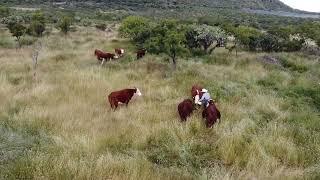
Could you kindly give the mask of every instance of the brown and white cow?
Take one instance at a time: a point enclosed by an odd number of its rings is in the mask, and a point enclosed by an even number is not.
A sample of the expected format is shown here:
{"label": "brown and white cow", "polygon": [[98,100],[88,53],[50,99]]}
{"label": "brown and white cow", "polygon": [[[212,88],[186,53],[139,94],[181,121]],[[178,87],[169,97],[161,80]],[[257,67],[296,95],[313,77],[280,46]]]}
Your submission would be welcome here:
{"label": "brown and white cow", "polygon": [[185,99],[185,100],[181,102],[178,106],[178,112],[180,116],[181,120],[181,121],[185,121],[187,120],[187,116],[188,118],[192,113],[194,109],[194,108],[192,100],[188,99]]}
{"label": "brown and white cow", "polygon": [[128,105],[129,102],[135,94],[136,95],[140,96],[142,95],[139,89],[138,88],[134,88],[132,89],[125,89],[118,91],[113,92],[108,95],[108,100],[110,104],[112,109],[116,110],[118,106],[120,103]]}
{"label": "brown and white cow", "polygon": [[97,50],[97,48],[94,52],[94,54],[97,58],[100,62],[101,60],[101,65],[103,65],[105,61],[107,61],[113,59],[117,59],[118,57],[118,56],[112,53],[104,52],[100,50]]}
{"label": "brown and white cow", "polygon": [[191,94],[192,98],[194,101],[194,103],[197,103],[201,98],[203,94],[203,92],[201,92],[203,88],[202,86],[198,85],[193,85],[191,90]]}
{"label": "brown and white cow", "polygon": [[145,56],[145,55],[147,51],[144,47],[143,49],[139,49],[136,53],[137,55],[137,59],[139,59]]}
{"label": "brown and white cow", "polygon": [[207,128],[211,128],[217,121],[220,122],[221,116],[220,112],[217,108],[212,100],[208,103],[210,104],[205,108],[204,109],[202,113],[202,117],[206,119],[206,124]]}
{"label": "brown and white cow", "polygon": [[122,57],[124,55],[125,51],[125,50],[120,48],[116,48],[115,50],[115,54],[120,57]]}

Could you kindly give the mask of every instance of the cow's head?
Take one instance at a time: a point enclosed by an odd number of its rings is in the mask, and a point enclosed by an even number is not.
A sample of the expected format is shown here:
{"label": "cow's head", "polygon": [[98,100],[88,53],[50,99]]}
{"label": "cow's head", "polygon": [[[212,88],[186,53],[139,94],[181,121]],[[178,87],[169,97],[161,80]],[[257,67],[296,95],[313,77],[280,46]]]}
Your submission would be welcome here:
{"label": "cow's head", "polygon": [[143,94],[141,92],[138,88],[134,88],[136,89],[135,95],[136,93],[139,97],[140,96]]}

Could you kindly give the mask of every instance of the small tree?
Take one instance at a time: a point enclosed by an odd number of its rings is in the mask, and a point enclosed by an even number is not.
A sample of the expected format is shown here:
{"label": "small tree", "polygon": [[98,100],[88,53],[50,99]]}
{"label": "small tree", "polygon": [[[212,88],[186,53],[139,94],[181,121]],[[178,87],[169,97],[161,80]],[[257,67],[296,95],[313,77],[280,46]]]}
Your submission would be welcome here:
{"label": "small tree", "polygon": [[276,52],[280,50],[280,46],[278,37],[275,36],[271,34],[267,33],[265,33],[265,34],[261,36],[260,44],[262,51],[270,52],[275,51],[276,51]]}
{"label": "small tree", "polygon": [[0,4],[0,18],[6,17],[10,16],[10,11],[8,7],[2,6]]}
{"label": "small tree", "polygon": [[61,32],[65,33],[63,34],[68,34],[69,30],[70,32],[72,22],[70,17],[64,16],[65,17],[61,18],[59,23],[58,24],[59,29],[60,27]]}
{"label": "small tree", "polygon": [[242,45],[249,49],[249,50],[254,51],[258,48],[259,44],[259,40],[262,34],[262,32],[261,32],[257,29],[250,27],[243,26],[239,26],[234,30],[234,34],[235,36],[239,41]]}
{"label": "small tree", "polygon": [[142,17],[134,16],[129,16],[123,20],[119,29],[119,35],[122,37],[131,39],[133,41],[138,44],[142,45],[146,40],[150,38],[150,33],[151,25],[148,19]]}
{"label": "small tree", "polygon": [[300,26],[298,31],[300,35],[306,38],[309,38],[315,41],[320,48],[320,22],[313,21],[315,22],[311,22],[305,23],[301,25]]}
{"label": "small tree", "polygon": [[82,25],[85,27],[86,27],[86,32],[88,35],[88,26],[89,28],[92,24],[92,22],[89,18],[85,18],[81,20]]}
{"label": "small tree", "polygon": [[46,21],[45,17],[43,13],[39,11],[36,12],[32,15],[31,24],[29,27],[29,33],[31,33],[31,34],[39,37],[42,36],[44,31],[45,31],[46,27]]}
{"label": "small tree", "polygon": [[[187,46],[191,49],[194,48],[198,48],[202,47],[205,53],[210,53],[215,49],[215,45],[214,47],[211,46],[215,43],[218,43],[219,40],[225,39],[226,35],[224,31],[220,28],[219,27],[206,25],[202,25],[198,26],[195,25],[190,28],[186,33],[186,42]],[[213,47],[210,49],[208,48]]]}
{"label": "small tree", "polygon": [[178,25],[176,21],[170,20],[165,20],[160,23],[151,29],[151,38],[147,40],[146,45],[147,46],[149,51],[157,54],[162,53],[164,53],[168,55],[172,60],[173,66],[175,70],[176,68],[177,60],[177,56],[182,55],[180,54],[184,51],[183,42],[185,42],[185,34],[182,27]]}
{"label": "small tree", "polygon": [[[290,52],[295,51],[301,50],[305,42],[305,40],[311,33],[299,32],[299,29],[295,29],[292,27],[289,26],[285,27],[274,27],[270,30],[267,32],[277,37],[279,46],[279,50],[284,51]],[[305,31],[308,31],[308,29],[305,29]]]}
{"label": "small tree", "polygon": [[9,23],[8,26],[7,26],[10,31],[12,35],[12,36],[16,37],[19,47],[21,47],[21,40],[20,42],[21,37],[25,34],[27,28],[21,24],[19,23]]}

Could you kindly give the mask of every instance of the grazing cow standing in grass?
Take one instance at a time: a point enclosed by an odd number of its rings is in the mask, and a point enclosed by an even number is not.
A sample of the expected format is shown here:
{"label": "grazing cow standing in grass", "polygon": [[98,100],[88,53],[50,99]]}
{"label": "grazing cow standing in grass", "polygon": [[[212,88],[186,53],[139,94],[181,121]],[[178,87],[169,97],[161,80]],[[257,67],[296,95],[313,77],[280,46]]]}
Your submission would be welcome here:
{"label": "grazing cow standing in grass", "polygon": [[193,104],[192,100],[188,99],[185,99],[185,100],[181,102],[178,106],[178,112],[180,116],[181,120],[181,121],[185,121],[187,120],[187,116],[188,117],[192,114],[194,107],[193,109]]}
{"label": "grazing cow standing in grass", "polygon": [[210,99],[208,106],[204,108],[203,112],[202,113],[202,117],[206,119],[206,124],[207,128],[211,128],[217,121],[220,122],[221,116],[220,112],[216,107],[213,101],[211,100]]}
{"label": "grazing cow standing in grass", "polygon": [[113,92],[108,95],[108,99],[112,109],[116,110],[119,104],[119,103],[126,104],[126,106],[127,106],[129,102],[135,94],[139,96],[141,96],[142,95],[139,89],[137,88],[133,88],[135,89],[125,89],[118,91]]}
{"label": "grazing cow standing in grass", "polygon": [[103,65],[105,61],[111,60],[112,59],[117,59],[118,57],[118,56],[112,53],[102,52],[104,51],[98,50],[96,49],[94,53],[98,60],[101,61],[101,65]]}
{"label": "grazing cow standing in grass", "polygon": [[117,56],[122,57],[124,55],[125,51],[125,50],[120,48],[117,48],[116,47],[115,52]]}
{"label": "grazing cow standing in grass", "polygon": [[147,50],[143,48],[143,49],[138,50],[137,53],[137,59],[139,59],[145,56],[145,55],[147,51]]}

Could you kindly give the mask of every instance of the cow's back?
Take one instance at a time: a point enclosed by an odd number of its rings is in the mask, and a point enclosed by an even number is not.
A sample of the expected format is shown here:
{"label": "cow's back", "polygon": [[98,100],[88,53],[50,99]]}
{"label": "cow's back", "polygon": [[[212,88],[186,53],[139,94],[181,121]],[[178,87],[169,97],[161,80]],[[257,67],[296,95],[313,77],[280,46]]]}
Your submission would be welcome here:
{"label": "cow's back", "polygon": [[187,99],[185,100],[178,105],[178,110],[180,117],[182,121],[186,121],[186,118],[190,116],[193,111],[193,102],[189,99]]}
{"label": "cow's back", "polygon": [[116,91],[109,94],[109,99],[112,98],[110,99],[115,99],[115,100],[120,102],[123,103],[127,102],[127,101],[131,100],[132,96],[133,96],[134,92],[132,92],[128,89],[123,89],[125,90]]}
{"label": "cow's back", "polygon": [[218,119],[221,119],[221,115],[219,110],[217,108],[214,103],[211,103],[204,111],[204,113],[206,117],[207,122],[206,123],[207,127],[211,127],[216,123]]}

